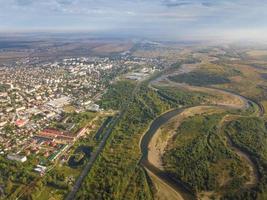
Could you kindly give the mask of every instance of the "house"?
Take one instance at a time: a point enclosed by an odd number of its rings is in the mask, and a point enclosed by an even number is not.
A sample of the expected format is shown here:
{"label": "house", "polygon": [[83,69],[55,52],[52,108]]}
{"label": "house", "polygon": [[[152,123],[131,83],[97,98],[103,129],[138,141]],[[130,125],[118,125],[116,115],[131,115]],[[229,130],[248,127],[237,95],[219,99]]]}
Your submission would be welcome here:
{"label": "house", "polygon": [[28,120],[18,119],[15,123],[16,126],[20,128],[24,126],[28,123]]}
{"label": "house", "polygon": [[8,154],[7,157],[10,161],[11,160],[21,162],[23,163],[24,162],[27,160],[27,157],[22,155],[10,154]]}

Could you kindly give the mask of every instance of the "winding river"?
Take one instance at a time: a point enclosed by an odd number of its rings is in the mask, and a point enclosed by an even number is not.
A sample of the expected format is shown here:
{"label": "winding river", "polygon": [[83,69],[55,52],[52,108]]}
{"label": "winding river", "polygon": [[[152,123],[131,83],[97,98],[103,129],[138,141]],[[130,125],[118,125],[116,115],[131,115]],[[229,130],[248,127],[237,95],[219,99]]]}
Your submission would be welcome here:
{"label": "winding river", "polygon": [[[154,120],[147,131],[143,136],[141,140],[140,145],[142,156],[140,160],[140,165],[152,173],[181,195],[183,199],[187,200],[196,199],[196,196],[188,185],[172,177],[167,173],[159,169],[151,163],[150,163],[148,158],[149,144],[151,140],[159,128],[166,123],[171,119],[181,113],[187,109],[191,108],[193,107],[187,107],[183,108],[178,108],[167,112],[161,115]],[[229,137],[227,136],[228,141],[228,145],[230,146],[232,150],[236,152],[237,155],[244,158],[247,162],[252,171],[252,175],[254,175],[254,181],[253,185],[257,183],[259,179],[259,175],[257,167],[248,153],[243,151],[232,143]],[[245,109],[251,106],[251,102],[258,106],[258,112],[261,117],[264,113],[264,108],[258,103],[241,95],[234,93],[234,92],[216,88],[212,87],[207,87],[209,89],[216,90],[217,92],[226,93],[234,97],[238,97],[244,103],[242,108]],[[164,79],[168,79],[168,75],[164,75]],[[162,78],[157,79],[162,81]],[[234,107],[228,106],[230,108]],[[221,105],[217,105],[218,107]]]}
{"label": "winding river", "polygon": [[156,132],[162,125],[166,123],[172,118],[179,114],[185,110],[185,108],[178,108],[180,109],[175,109],[167,112],[163,114],[154,120],[151,125],[147,132],[144,135],[141,141],[140,145],[142,153],[142,157],[140,161],[140,164],[154,174],[163,181],[178,192],[185,199],[194,199],[194,195],[190,194],[192,193],[189,187],[180,181],[172,177],[167,173],[159,169],[152,164],[148,161],[148,148],[150,141]]}

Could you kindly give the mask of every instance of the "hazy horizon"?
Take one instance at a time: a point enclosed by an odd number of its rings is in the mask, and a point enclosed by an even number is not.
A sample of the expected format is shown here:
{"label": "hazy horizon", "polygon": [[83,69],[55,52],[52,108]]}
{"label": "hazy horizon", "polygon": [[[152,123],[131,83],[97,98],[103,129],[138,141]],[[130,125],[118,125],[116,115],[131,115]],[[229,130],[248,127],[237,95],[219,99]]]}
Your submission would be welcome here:
{"label": "hazy horizon", "polygon": [[248,0],[238,0],[234,1],[226,0],[146,0],[143,1],[139,0],[132,1],[128,0],[101,0],[97,1],[91,0],[41,0],[37,1],[29,0],[9,0],[11,1],[0,0],[1,5],[0,12],[0,33],[15,32],[85,32],[94,34],[115,35],[129,37],[138,37],[167,40],[262,40],[267,41],[267,26],[266,17],[267,1],[254,0],[253,2]]}

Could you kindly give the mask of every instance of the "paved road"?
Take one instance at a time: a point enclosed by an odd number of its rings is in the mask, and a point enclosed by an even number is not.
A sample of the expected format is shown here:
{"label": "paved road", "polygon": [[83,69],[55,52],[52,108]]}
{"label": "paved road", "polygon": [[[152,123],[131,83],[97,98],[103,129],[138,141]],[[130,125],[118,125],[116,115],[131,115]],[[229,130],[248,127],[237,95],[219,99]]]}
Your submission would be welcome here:
{"label": "paved road", "polygon": [[113,117],[109,116],[108,117],[101,126],[98,130],[94,137],[97,141],[99,141],[104,130],[109,124],[111,121]]}
{"label": "paved road", "polygon": [[[141,83],[139,83],[132,92],[131,99],[124,105],[122,110],[119,115],[111,122],[111,126],[108,128],[103,137],[97,149],[91,156],[88,162],[74,185],[72,190],[68,195],[65,200],[71,200],[75,199],[75,196],[80,188],[83,181],[90,171],[94,163],[101,152],[103,150],[107,140],[112,132],[113,129],[124,114],[126,111],[130,103],[133,99],[136,93],[140,87]],[[188,188],[182,183],[176,180],[159,170],[145,159],[141,159],[141,164],[146,168],[147,168],[153,172],[157,176],[166,183],[180,193],[184,193],[184,195],[183,195],[186,199],[190,199],[194,198],[194,197],[190,195],[190,189]],[[263,115],[264,111],[263,107],[259,104],[258,103],[251,100],[248,100],[256,103],[259,107],[260,115]],[[248,99],[238,94],[234,94],[244,99]],[[233,94],[235,93],[228,91],[224,91]]]}
{"label": "paved road", "polygon": [[85,167],[81,173],[79,177],[76,181],[71,191],[65,199],[66,200],[71,200],[75,199],[75,197],[84,179],[85,179],[97,158],[104,148],[107,140],[112,132],[113,129],[117,124],[121,118],[127,110],[130,103],[133,100],[136,93],[140,87],[141,83],[139,83],[134,89],[132,92],[131,99],[123,105],[123,109],[122,110],[118,116],[113,118],[110,126],[106,131],[99,145],[98,146],[96,151],[92,153],[90,158],[88,162]]}
{"label": "paved road", "polygon": [[97,158],[99,154],[100,154],[104,147],[108,138],[112,132],[113,129],[121,117],[122,115],[122,113],[114,119],[111,126],[108,128],[103,137],[101,141],[96,150],[92,153],[90,158],[88,162],[85,167],[81,173],[79,177],[76,181],[72,189],[72,190],[65,199],[66,200],[71,200],[75,199],[76,194],[81,186],[82,183],[85,178],[89,172]]}

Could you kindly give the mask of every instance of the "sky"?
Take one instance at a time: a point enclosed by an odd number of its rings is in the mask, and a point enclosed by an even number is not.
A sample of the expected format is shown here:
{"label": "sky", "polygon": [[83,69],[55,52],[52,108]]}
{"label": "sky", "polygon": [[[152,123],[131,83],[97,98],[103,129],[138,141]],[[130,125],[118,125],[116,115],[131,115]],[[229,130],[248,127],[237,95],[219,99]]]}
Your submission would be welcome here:
{"label": "sky", "polygon": [[97,33],[103,33],[115,35],[119,35],[168,39],[253,39],[267,39],[267,0],[0,0],[0,32],[48,31],[75,32],[85,31]]}

